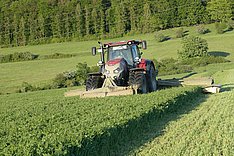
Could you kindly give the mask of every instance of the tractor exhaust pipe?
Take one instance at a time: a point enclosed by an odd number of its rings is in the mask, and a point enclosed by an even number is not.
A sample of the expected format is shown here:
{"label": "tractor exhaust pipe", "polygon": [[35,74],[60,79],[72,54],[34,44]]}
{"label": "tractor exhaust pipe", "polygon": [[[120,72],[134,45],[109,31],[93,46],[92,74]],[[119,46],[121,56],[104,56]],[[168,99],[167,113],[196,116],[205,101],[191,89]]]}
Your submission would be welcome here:
{"label": "tractor exhaust pipe", "polygon": [[104,65],[105,61],[105,57],[104,54],[105,56],[104,51],[103,45],[99,40],[98,43],[100,45],[101,53],[101,60],[103,63]]}

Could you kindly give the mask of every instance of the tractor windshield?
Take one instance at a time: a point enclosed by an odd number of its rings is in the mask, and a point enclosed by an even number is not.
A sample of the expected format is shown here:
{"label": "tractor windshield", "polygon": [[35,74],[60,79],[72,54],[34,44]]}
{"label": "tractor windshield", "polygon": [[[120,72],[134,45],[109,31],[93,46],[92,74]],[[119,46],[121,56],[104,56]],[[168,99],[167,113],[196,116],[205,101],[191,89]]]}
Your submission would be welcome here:
{"label": "tractor windshield", "polygon": [[111,60],[119,58],[124,58],[127,62],[129,65],[133,65],[133,58],[131,50],[131,47],[128,45],[124,45],[120,46],[110,47],[108,49],[108,54],[107,52],[108,58],[107,57],[108,61]]}

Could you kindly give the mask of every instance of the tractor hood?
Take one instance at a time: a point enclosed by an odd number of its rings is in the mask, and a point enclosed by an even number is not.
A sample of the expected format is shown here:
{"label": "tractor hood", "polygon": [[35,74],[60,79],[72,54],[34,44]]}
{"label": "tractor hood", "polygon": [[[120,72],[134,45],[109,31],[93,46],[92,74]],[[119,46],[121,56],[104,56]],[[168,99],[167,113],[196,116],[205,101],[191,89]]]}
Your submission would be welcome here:
{"label": "tractor hood", "polygon": [[120,63],[120,62],[125,59],[122,58],[116,58],[118,59],[110,60],[106,63],[108,66],[113,66]]}
{"label": "tractor hood", "polygon": [[122,58],[118,58],[116,59],[110,60],[106,63],[105,70],[103,74],[107,77],[111,77],[113,79],[120,78],[122,73],[126,68],[126,63],[125,63],[126,61]]}

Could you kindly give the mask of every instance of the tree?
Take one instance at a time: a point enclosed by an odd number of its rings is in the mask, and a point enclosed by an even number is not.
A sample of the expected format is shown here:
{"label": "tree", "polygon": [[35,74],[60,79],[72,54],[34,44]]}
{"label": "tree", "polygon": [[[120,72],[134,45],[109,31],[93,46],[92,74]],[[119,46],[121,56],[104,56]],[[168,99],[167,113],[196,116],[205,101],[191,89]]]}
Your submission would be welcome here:
{"label": "tree", "polygon": [[25,28],[25,22],[24,17],[21,17],[19,25],[18,41],[18,42],[20,46],[25,46],[26,44]]}
{"label": "tree", "polygon": [[5,21],[4,26],[4,45],[6,46],[10,46],[11,44],[11,40],[10,35],[11,37],[10,26],[10,19],[7,17],[6,16],[4,23]]}
{"label": "tree", "polygon": [[89,35],[90,33],[90,11],[87,5],[85,8],[85,25],[86,35]]}
{"label": "tree", "polygon": [[184,59],[186,59],[196,57],[200,57],[207,56],[208,54],[208,44],[206,40],[199,37],[192,36],[188,36],[188,37],[183,38],[182,43],[182,50],[177,52],[179,53],[178,54],[179,58]]}
{"label": "tree", "polygon": [[44,41],[45,33],[45,28],[44,24],[45,26],[45,22],[44,18],[42,14],[39,14],[38,17],[38,23],[37,21],[38,25],[38,40],[39,38],[40,42],[43,42]]}
{"label": "tree", "polygon": [[59,13],[55,15],[53,21],[52,26],[53,38],[61,38],[62,37],[61,33],[60,22],[60,14]]}
{"label": "tree", "polygon": [[13,30],[12,41],[13,46],[16,46],[14,47],[18,46],[18,20],[16,15],[14,14],[12,25]]}
{"label": "tree", "polygon": [[207,5],[207,9],[210,15],[212,20],[219,22],[226,22],[230,20],[232,16],[232,11],[231,0],[210,0]]}
{"label": "tree", "polygon": [[142,32],[145,33],[152,31],[151,27],[152,28],[151,11],[150,6],[148,2],[147,1],[144,5],[143,12],[144,12],[141,20],[142,26]]}
{"label": "tree", "polygon": [[92,19],[92,29],[91,29],[93,34],[95,34],[97,36],[99,32],[98,33],[99,29],[98,30],[99,25],[98,21],[99,21],[98,17],[98,13],[96,8],[93,8],[91,15]]}
{"label": "tree", "polygon": [[29,36],[30,34],[29,38],[29,42],[31,43],[35,43],[35,41],[37,37],[37,26],[38,28],[37,22],[35,18],[35,15],[34,14],[30,14],[29,17],[29,30],[30,28],[29,32],[30,30],[29,34],[30,32]]}
{"label": "tree", "polygon": [[115,22],[111,25],[115,27],[115,34],[118,36],[122,36],[125,32],[125,27],[126,29],[125,25],[126,17],[128,16],[125,16],[126,10],[125,5],[124,7],[123,1],[121,4],[115,7]]}
{"label": "tree", "polygon": [[69,14],[66,14],[65,17],[65,25],[64,23],[65,27],[65,35],[64,36],[68,39],[70,36],[70,27]]}
{"label": "tree", "polygon": [[76,7],[75,14],[76,18],[75,19],[75,25],[74,23],[75,27],[75,31],[76,30],[75,34],[76,34],[75,36],[79,38],[82,36],[83,36],[83,30],[82,32],[83,28],[83,17],[82,19],[83,15],[81,9],[81,7],[79,3],[78,3]]}
{"label": "tree", "polygon": [[137,3],[134,3],[134,1],[131,1],[130,5],[129,3],[129,12],[130,20],[131,32],[133,33],[137,32],[138,27],[137,26],[138,21],[139,23],[138,19],[138,16],[136,16],[137,14],[138,9],[137,8]]}

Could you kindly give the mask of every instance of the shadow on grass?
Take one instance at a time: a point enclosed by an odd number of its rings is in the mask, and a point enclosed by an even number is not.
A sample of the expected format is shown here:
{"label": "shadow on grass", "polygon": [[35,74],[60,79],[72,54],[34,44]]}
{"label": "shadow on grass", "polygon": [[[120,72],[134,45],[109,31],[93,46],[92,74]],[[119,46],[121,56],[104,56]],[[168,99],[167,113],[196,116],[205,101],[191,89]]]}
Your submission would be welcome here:
{"label": "shadow on grass", "polygon": [[232,84],[226,84],[222,85],[221,92],[225,92],[234,90],[234,83],[230,83]]}
{"label": "shadow on grass", "polygon": [[132,120],[127,123],[127,124],[119,126],[104,130],[103,135],[99,136],[95,136],[94,138],[87,140],[83,141],[82,147],[72,147],[68,148],[68,155],[128,155],[138,149],[146,143],[149,142],[159,136],[164,134],[164,130],[168,123],[172,121],[178,120],[182,116],[180,115],[188,113],[192,110],[205,100],[207,96],[201,93],[201,89],[196,89],[198,90],[192,92],[188,92],[179,96],[173,101],[169,101],[169,104],[167,108],[156,109],[156,108],[144,114],[140,117]]}
{"label": "shadow on grass", "polygon": [[207,53],[210,55],[215,56],[226,57],[230,55],[231,54],[227,52],[217,51],[212,51]]}

